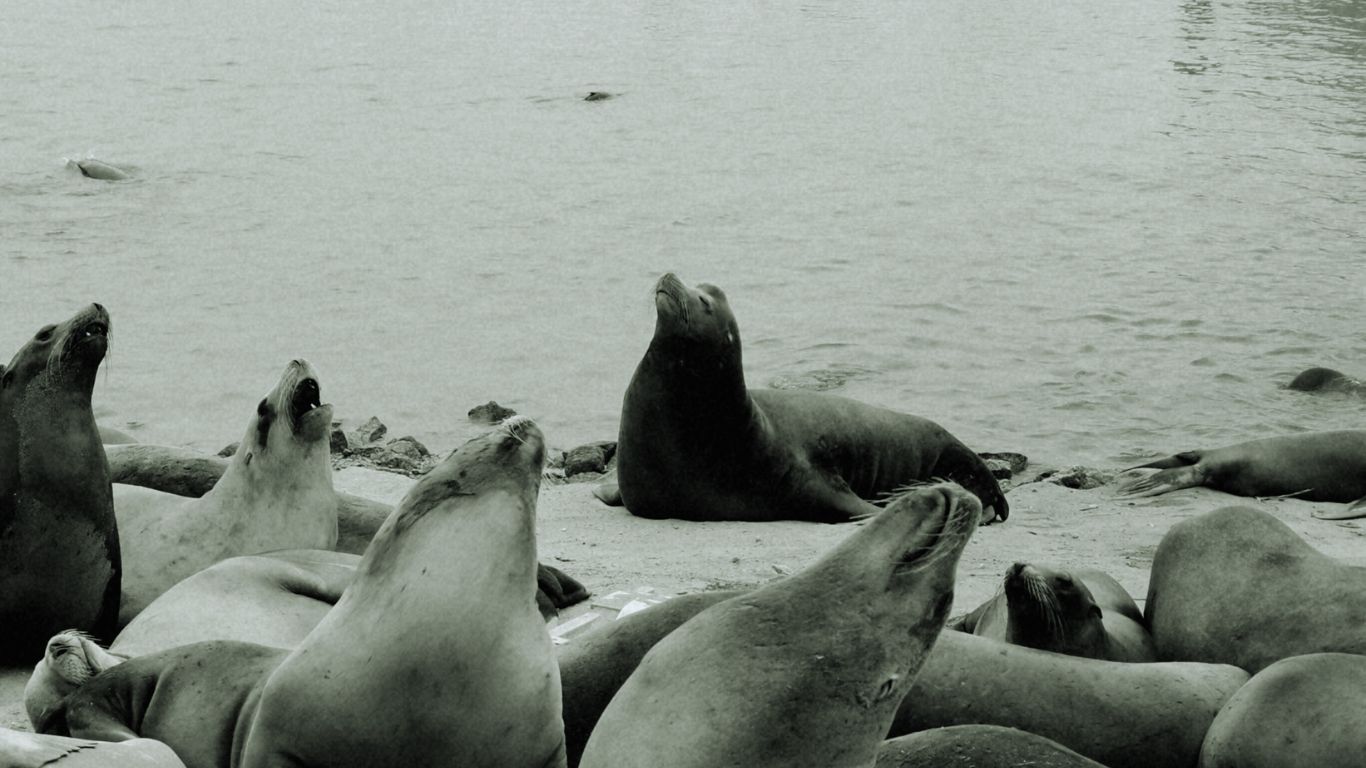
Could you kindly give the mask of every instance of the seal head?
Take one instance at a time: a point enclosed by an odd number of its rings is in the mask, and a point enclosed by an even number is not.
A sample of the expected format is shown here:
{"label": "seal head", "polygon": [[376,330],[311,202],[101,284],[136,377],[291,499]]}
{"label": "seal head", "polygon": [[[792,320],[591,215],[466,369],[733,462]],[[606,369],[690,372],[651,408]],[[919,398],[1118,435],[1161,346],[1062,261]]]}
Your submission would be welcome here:
{"label": "seal head", "polygon": [[96,675],[126,660],[127,656],[106,651],[87,634],[76,630],[68,630],[52,637],[47,646],[44,658],[35,665],[35,669],[26,686],[24,700],[27,713],[35,732],[45,732],[50,717],[55,713],[65,697]]}

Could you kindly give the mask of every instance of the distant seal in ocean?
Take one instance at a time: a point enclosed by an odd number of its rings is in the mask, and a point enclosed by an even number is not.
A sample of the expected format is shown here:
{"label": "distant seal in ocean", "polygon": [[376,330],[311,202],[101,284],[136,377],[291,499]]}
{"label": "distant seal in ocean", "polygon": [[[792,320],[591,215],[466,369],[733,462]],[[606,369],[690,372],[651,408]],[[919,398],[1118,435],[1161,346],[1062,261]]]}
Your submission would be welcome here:
{"label": "distant seal in ocean", "polygon": [[84,177],[100,180],[124,180],[130,177],[126,171],[104,162],[93,158],[87,158],[80,160],[67,159],[67,166],[76,168]]}
{"label": "distant seal in ocean", "polygon": [[41,657],[51,636],[71,627],[108,639],[115,632],[121,581],[121,549],[107,465],[90,403],[97,370],[107,351],[111,317],[104,307],[93,303],[63,323],[42,328],[0,371],[0,629],[0,666],[33,662]]}
{"label": "distant seal in ocean", "polygon": [[656,324],[653,338],[627,389],[623,402],[617,454],[619,496],[632,515],[650,518],[763,521],[785,519],[838,522],[866,517],[879,511],[871,502],[913,482],[937,478],[955,481],[978,497],[990,518],[1006,519],[1009,508],[996,480],[982,459],[933,421],[823,393],[745,388],[738,326],[722,290],[706,283],[690,290],[670,272],[655,284]]}
{"label": "distant seal in ocean", "polygon": [[950,628],[1035,649],[1089,658],[1128,662],[1151,662],[1157,659],[1151,638],[1143,625],[1142,615],[1132,597],[1109,575],[1095,569],[1058,570],[1039,565],[1017,562],[1006,571],[1001,592],[959,620],[950,623]]}
{"label": "distant seal in ocean", "polygon": [[1366,656],[1341,653],[1322,653],[1297,656],[1276,662],[1253,676],[1223,707],[1207,732],[1201,753],[1200,768],[1282,768],[1286,766],[1313,766],[1317,768],[1358,768],[1366,751],[1366,731],[1361,726],[1366,717]]}
{"label": "distant seal in ocean", "polygon": [[1321,652],[1366,653],[1366,570],[1323,555],[1277,517],[1254,507],[1225,507],[1178,522],[1165,533],[1154,554],[1144,614],[1160,658],[1234,664],[1254,673],[1286,657]]}
{"label": "distant seal in ocean", "polygon": [[942,629],[951,603],[958,557],[979,521],[979,500],[953,483],[920,487],[892,501],[886,509],[801,573],[703,610],[655,645],[613,698],[590,737],[580,764],[586,768],[657,765],[663,754],[671,767],[780,766],[787,768],[871,765],[901,700]]}
{"label": "distant seal in ocean", "polygon": [[[1117,493],[1123,497],[1153,496],[1189,487],[1205,486],[1237,495],[1254,497],[1291,495],[1310,501],[1335,502],[1353,502],[1344,508],[1328,511],[1314,511],[1314,516],[1323,519],[1347,519],[1366,516],[1366,430],[1342,430],[1280,436],[1250,441],[1212,450],[1188,451],[1126,470],[1118,481]],[[1161,470],[1154,472],[1136,472],[1149,469]]]}
{"label": "distant seal in ocean", "polygon": [[227,557],[285,548],[331,549],[337,541],[337,499],[333,490],[328,437],[332,407],[321,402],[317,376],[305,360],[291,361],[275,388],[261,401],[250,420],[242,446],[215,487],[201,498],[181,497],[135,486],[115,485],[114,497],[122,538],[125,566],[120,625],[126,624],[159,595],[179,581]]}
{"label": "distant seal in ocean", "polygon": [[99,673],[127,660],[127,656],[109,652],[102,648],[87,634],[75,631],[58,633],[49,641],[44,658],[36,666],[25,688],[24,698],[26,711],[35,730],[42,731],[47,721],[57,709],[62,699]]}
{"label": "distant seal in ocean", "polygon": [[1320,367],[1314,367],[1306,370],[1297,375],[1286,387],[1288,389],[1309,392],[1341,392],[1353,394],[1366,395],[1366,382],[1332,369]]}
{"label": "distant seal in ocean", "polygon": [[341,768],[378,765],[554,766],[565,766],[560,679],[548,633],[536,606],[535,510],[544,456],[543,434],[529,418],[513,416],[494,431],[463,446],[417,482],[377,534],[360,565],[355,581],[312,633],[270,674],[246,737],[240,767],[253,768],[284,765]]}

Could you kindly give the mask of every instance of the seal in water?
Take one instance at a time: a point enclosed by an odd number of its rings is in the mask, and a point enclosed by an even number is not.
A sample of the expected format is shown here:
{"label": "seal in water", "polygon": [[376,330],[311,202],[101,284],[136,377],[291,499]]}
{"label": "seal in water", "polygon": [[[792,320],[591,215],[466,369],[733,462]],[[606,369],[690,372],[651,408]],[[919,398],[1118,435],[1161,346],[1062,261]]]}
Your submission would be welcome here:
{"label": "seal in water", "polygon": [[1275,516],[1251,507],[1226,507],[1181,521],[1166,531],[1154,555],[1144,613],[1160,659],[1231,663],[1254,673],[1282,658],[1318,652],[1366,653],[1366,569],[1341,562],[1319,552]]}
{"label": "seal in water", "polygon": [[722,290],[706,283],[690,290],[670,272],[655,285],[656,323],[654,336],[624,395],[617,453],[620,499],[633,515],[650,518],[765,521],[783,519],[841,522],[873,515],[879,509],[870,502],[913,482],[937,478],[958,482],[995,513],[984,515],[984,522],[1008,517],[1008,506],[998,484],[983,460],[935,422],[824,393],[745,388],[738,326]]}
{"label": "seal in water", "polygon": [[67,160],[67,167],[73,167],[81,173],[84,177],[99,180],[115,181],[129,179],[129,174],[121,169],[93,158],[88,158],[80,160]]}
{"label": "seal in water", "polygon": [[1157,659],[1151,638],[1143,625],[1142,615],[1132,597],[1109,575],[1095,569],[1082,569],[1069,572],[1017,561],[1005,574],[1002,591],[967,615],[949,623],[949,628],[1035,649],[1089,658],[1128,662],[1151,662]]}
{"label": "seal in water", "polygon": [[1281,436],[1251,441],[1206,451],[1187,451],[1127,470],[1131,477],[1121,476],[1117,491],[1123,497],[1153,496],[1185,488],[1204,486],[1241,496],[1295,496],[1311,501],[1334,502],[1355,502],[1342,509],[1313,512],[1319,519],[1347,519],[1366,516],[1366,430],[1342,430]]}
{"label": "seal in water", "polygon": [[1314,367],[1306,370],[1297,375],[1285,388],[1292,390],[1310,392],[1339,392],[1360,395],[1366,395],[1366,382],[1332,369],[1320,367]]}
{"label": "seal in water", "polygon": [[114,496],[125,556],[125,568],[120,625],[126,624],[159,595],[179,581],[227,557],[287,548],[331,549],[337,541],[337,498],[333,490],[328,438],[332,407],[321,403],[317,376],[304,360],[291,361],[276,387],[261,401],[250,421],[241,447],[212,491],[199,498],[187,498],[135,486],[115,485]]}
{"label": "seal in water", "polygon": [[44,658],[37,664],[24,690],[25,708],[34,729],[41,732],[52,715],[57,709],[62,699],[99,673],[127,660],[127,656],[109,652],[102,648],[85,632],[67,631],[54,636],[48,643]]}
{"label": "seal in water", "polygon": [[98,367],[107,352],[111,317],[104,307],[93,303],[62,324],[44,326],[0,371],[0,628],[0,665],[30,663],[42,657],[49,637],[71,627],[106,639],[114,636],[121,582],[120,540],[110,490],[109,471],[90,402]]}
{"label": "seal in water", "polygon": [[548,632],[537,609],[535,511],[544,454],[542,433],[530,419],[513,416],[492,433],[464,445],[414,486],[366,551],[354,582],[323,620],[268,678],[239,763],[244,768],[291,765],[334,767],[450,764],[465,766],[565,766],[559,675]]}
{"label": "seal in water", "polygon": [[978,499],[953,483],[920,487],[892,501],[885,510],[802,573],[704,610],[654,646],[609,704],[589,739],[581,764],[586,768],[656,765],[664,754],[671,766],[799,766],[871,765],[901,700],[942,629],[952,598],[956,564],[981,515]]}

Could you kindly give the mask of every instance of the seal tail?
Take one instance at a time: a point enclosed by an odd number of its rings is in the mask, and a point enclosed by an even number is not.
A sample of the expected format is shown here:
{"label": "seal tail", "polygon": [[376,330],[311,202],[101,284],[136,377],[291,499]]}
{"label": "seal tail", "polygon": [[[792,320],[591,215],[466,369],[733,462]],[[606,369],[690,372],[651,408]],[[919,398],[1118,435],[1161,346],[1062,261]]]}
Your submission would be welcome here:
{"label": "seal tail", "polygon": [[1331,520],[1345,520],[1366,517],[1366,496],[1342,507],[1326,510],[1319,510],[1311,513],[1316,519]]}
{"label": "seal tail", "polygon": [[1185,466],[1169,469],[1153,470],[1142,468],[1136,468],[1125,472],[1129,477],[1121,477],[1116,488],[1116,498],[1127,498],[1151,497],[1186,488],[1196,487],[1202,485],[1201,479],[1192,467]]}

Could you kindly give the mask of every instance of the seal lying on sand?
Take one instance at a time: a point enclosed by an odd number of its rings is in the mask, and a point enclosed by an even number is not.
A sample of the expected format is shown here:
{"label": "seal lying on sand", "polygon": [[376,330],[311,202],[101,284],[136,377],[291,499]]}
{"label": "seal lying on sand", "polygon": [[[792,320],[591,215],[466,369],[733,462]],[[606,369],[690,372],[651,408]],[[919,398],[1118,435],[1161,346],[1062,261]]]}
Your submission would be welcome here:
{"label": "seal lying on sand", "polygon": [[0,371],[0,665],[31,663],[41,657],[49,638],[69,627],[112,638],[118,613],[121,581],[121,551],[107,464],[90,402],[97,370],[107,351],[111,319],[104,307],[93,303],[62,324],[44,326]]}
{"label": "seal lying on sand", "polygon": [[722,290],[707,284],[689,290],[670,272],[658,280],[655,297],[657,320],[653,338],[623,398],[617,455],[619,498],[633,515],[650,518],[764,521],[782,519],[841,522],[870,516],[879,509],[870,502],[913,482],[937,478],[955,481],[977,496],[988,513],[982,522],[1009,515],[1005,498],[985,462],[936,422],[823,393],[745,388],[738,326]]}
{"label": "seal lying on sand", "polygon": [[[1205,486],[1240,496],[1272,496],[1293,495],[1310,501],[1355,502],[1340,510],[1313,513],[1321,519],[1345,519],[1366,516],[1366,430],[1343,430],[1280,436],[1251,441],[1213,450],[1184,452],[1127,470],[1133,476],[1120,478],[1117,490],[1121,497],[1153,496],[1184,488]],[[1149,469],[1161,471],[1138,473],[1134,471]]]}
{"label": "seal lying on sand", "polygon": [[955,484],[920,487],[890,503],[885,510],[802,573],[706,609],[663,639],[652,649],[609,704],[588,741],[581,763],[587,768],[657,765],[664,755],[671,766],[799,766],[871,765],[899,703],[942,629],[951,602],[957,561],[981,514],[977,499]]}
{"label": "seal lying on sand", "polygon": [[1316,367],[1305,370],[1295,377],[1286,387],[1288,389],[1309,392],[1339,392],[1360,395],[1366,395],[1366,382],[1329,368]]}
{"label": "seal lying on sand", "polygon": [[1251,507],[1227,507],[1175,523],[1163,537],[1154,556],[1144,613],[1160,659],[1229,663],[1255,673],[1278,660],[1292,656],[1329,651],[1366,654],[1366,568],[1348,565],[1320,553],[1275,516]]}
{"label": "seal lying on sand", "polygon": [[1222,708],[1206,735],[1200,758],[1200,768],[1282,768],[1286,766],[1314,766],[1318,768],[1359,768],[1366,753],[1366,733],[1361,726],[1366,717],[1366,657],[1355,654],[1325,653],[1298,656],[1276,662],[1253,676]]}
{"label": "seal lying on sand", "polygon": [[1036,649],[1089,658],[1131,662],[1151,662],[1157,659],[1151,638],[1143,625],[1142,614],[1130,595],[1109,575],[1095,569],[1083,569],[1070,572],[1017,562],[1006,571],[1002,591],[973,611],[948,625],[952,629]]}
{"label": "seal lying on sand", "polygon": [[191,766],[259,768],[288,764],[298,766],[400,766],[452,762],[467,766],[564,765],[559,680],[547,631],[536,609],[534,514],[544,450],[542,434],[528,419],[513,419],[491,433],[466,444],[417,482],[383,527],[339,603],[293,652],[247,643],[216,641],[183,646],[130,660],[103,673],[66,698],[53,729],[65,726],[70,736],[117,740],[141,735],[165,741]]}
{"label": "seal lying on sand", "polygon": [[126,624],[152,600],[179,581],[227,557],[285,548],[333,548],[337,538],[336,497],[333,490],[328,438],[332,407],[321,402],[317,376],[304,360],[291,361],[276,387],[260,402],[249,423],[243,445],[218,483],[200,499],[188,498],[134,486],[115,485],[114,495],[125,557],[125,569],[120,624]]}

